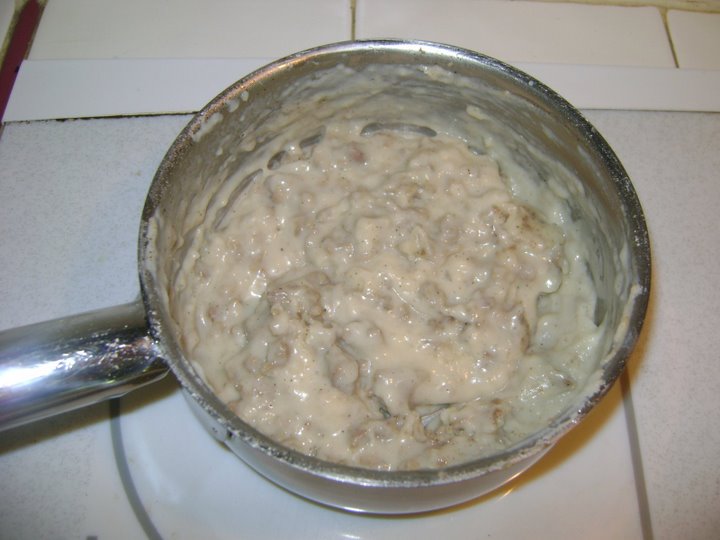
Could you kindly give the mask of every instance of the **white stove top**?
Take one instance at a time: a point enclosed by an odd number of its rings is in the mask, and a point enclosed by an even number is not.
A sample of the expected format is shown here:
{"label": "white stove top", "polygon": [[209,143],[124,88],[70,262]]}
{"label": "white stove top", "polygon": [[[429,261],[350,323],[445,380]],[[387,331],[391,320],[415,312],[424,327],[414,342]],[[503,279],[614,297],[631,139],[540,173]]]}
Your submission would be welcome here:
{"label": "white stove top", "polygon": [[[717,252],[720,154],[720,114],[586,109],[587,116],[614,147],[633,180],[645,210],[653,242],[654,286],[648,323],[625,378],[583,424],[562,441],[528,473],[498,491],[457,508],[413,517],[358,516],[324,508],[289,494],[261,478],[201,430],[172,378],[140,390],[112,404],[102,404],[0,434],[0,537],[15,538],[374,538],[678,538],[711,538],[720,528],[720,472],[720,418],[715,412],[720,403],[715,389],[720,378],[714,335],[720,325]],[[138,293],[135,262],[137,228],[146,191],[162,155],[190,116],[174,115],[6,123],[0,137],[0,329],[132,301]],[[42,96],[43,85],[77,85],[79,73],[92,73],[90,60],[34,58],[42,73],[39,79],[24,80]],[[252,49],[242,59],[206,60],[186,57],[173,60],[179,74],[192,63],[224,80],[229,70],[273,55],[262,49]],[[109,57],[94,59],[105,73],[148,73],[147,66],[169,65],[166,59],[148,58],[144,62]],[[71,93],[51,104],[57,112],[70,103],[85,117],[128,112],[98,112],[87,101],[94,93],[83,85],[83,98]],[[193,110],[188,95],[176,94],[187,104],[177,107],[152,95],[139,97],[142,104],[155,99],[151,113]],[[654,65],[639,69],[610,65],[611,73],[628,69],[649,89],[654,83],[641,75],[674,68]],[[701,70],[707,84],[692,90],[691,95],[719,96],[713,89],[718,72]],[[117,85],[105,84],[103,108],[127,102]],[[607,67],[561,65],[558,69],[576,81],[585,68],[598,73]],[[61,64],[76,64],[75,76],[48,75]],[[193,100],[209,99],[218,89],[202,87]],[[337,11],[329,18],[342,26],[345,12]],[[288,33],[289,46],[308,35]],[[682,71],[669,77],[695,77],[699,71]],[[89,8],[90,3],[74,0],[65,5]],[[375,2],[364,2],[363,18]],[[539,65],[550,74],[554,65]],[[685,103],[699,103],[685,94]]]}
{"label": "white stove top", "polygon": [[[556,537],[561,530],[583,538],[603,524],[610,522],[620,536],[640,538],[641,524],[626,417],[620,387],[616,387],[597,411],[525,476],[491,495],[462,507],[416,518],[388,518],[355,516],[324,508],[287,493],[263,479],[205,433],[188,408],[176,384],[170,377],[164,382],[138,390],[112,405],[104,404],[7,432],[0,439],[0,475],[3,479],[3,503],[0,507],[0,532],[27,538],[58,532],[67,537],[124,538],[158,534],[161,538],[238,537],[303,538],[394,538],[403,535],[434,539],[443,531],[448,538],[459,538],[474,530],[501,537],[525,537],[539,527],[535,537]],[[0,142],[0,162],[12,164],[0,173],[2,190],[10,195],[1,202],[2,228],[3,289],[8,290],[0,323],[4,327],[130,301],[137,293],[135,239],[146,188],[163,153],[188,118],[181,116],[8,124]],[[511,518],[518,510],[526,517],[521,520]]]}

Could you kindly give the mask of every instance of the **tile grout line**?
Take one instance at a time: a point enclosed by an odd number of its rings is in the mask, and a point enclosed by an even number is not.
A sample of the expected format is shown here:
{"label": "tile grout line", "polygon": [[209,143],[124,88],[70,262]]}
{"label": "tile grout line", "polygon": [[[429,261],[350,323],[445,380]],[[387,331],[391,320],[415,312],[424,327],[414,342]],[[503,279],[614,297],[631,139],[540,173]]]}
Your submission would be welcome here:
{"label": "tile grout line", "polygon": [[670,48],[674,63],[676,68],[680,68],[676,50],[675,45],[673,41],[667,17],[668,15],[668,8],[658,8],[660,13],[666,35]]}
{"label": "tile grout line", "polygon": [[356,27],[357,5],[357,0],[350,0],[351,19],[350,38],[352,41],[356,41]]}
{"label": "tile grout line", "polygon": [[645,477],[636,418],[631,392],[630,377],[626,369],[621,375],[620,382],[628,437],[630,446],[631,460],[633,468],[634,478],[639,509],[642,535],[644,540],[652,540],[654,536],[652,528],[652,522],[650,512],[650,508]]}

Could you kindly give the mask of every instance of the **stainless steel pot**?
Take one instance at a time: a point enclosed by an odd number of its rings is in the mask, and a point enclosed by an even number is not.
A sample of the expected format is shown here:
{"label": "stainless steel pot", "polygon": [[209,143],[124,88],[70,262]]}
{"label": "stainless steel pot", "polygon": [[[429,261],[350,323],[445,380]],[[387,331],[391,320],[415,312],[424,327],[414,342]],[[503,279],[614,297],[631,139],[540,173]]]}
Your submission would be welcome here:
{"label": "stainless steel pot", "polygon": [[[640,204],[625,171],[603,138],[573,107],[541,83],[503,63],[473,52],[439,44],[410,41],[371,41],[334,44],[302,52],[270,64],[231,86],[200,111],[180,134],[164,158],[151,185],[140,225],[139,266],[142,298],[137,303],[0,333],[0,429],[4,429],[121,394],[162,377],[169,368],[181,383],[191,405],[209,431],[255,469],[275,483],[312,500],[347,510],[386,513],[417,512],[449,506],[478,496],[498,487],[536,462],[554,442],[585,416],[617,379],[640,332],[648,300],[650,281],[650,256],[648,235]],[[444,122],[469,138],[473,128],[458,121],[470,104],[497,119],[497,136],[505,138],[541,177],[546,172],[524,148],[530,145],[556,158],[570,176],[580,179],[581,190],[571,201],[574,218],[586,229],[593,255],[588,266],[599,295],[596,320],[607,327],[605,353],[598,365],[594,384],[567,410],[540,432],[499,454],[439,470],[381,472],[338,465],[305,456],[272,441],[239,419],[213,394],[185,356],[167,306],[170,283],[162,276],[177,255],[177,241],[199,217],[188,216],[188,202],[199,196],[218,193],[224,181],[257,150],[282,144],[283,119],[288,107],[302,108],[305,97],[327,84],[323,77],[341,64],[349,73],[375,69],[377,99],[385,105],[382,121],[403,122],[404,111],[427,111],[428,123]],[[349,76],[345,82],[332,79],[337,100],[358,92]]]}

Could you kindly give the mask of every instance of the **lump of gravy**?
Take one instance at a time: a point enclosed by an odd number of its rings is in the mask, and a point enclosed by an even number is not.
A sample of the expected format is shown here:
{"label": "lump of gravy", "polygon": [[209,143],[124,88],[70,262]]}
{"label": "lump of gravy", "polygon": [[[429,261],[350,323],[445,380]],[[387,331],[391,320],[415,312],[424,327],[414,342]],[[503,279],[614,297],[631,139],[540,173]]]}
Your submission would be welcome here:
{"label": "lump of gravy", "polygon": [[244,421],[283,445],[331,462],[382,470],[405,470],[444,467],[499,452],[547,425],[572,402],[597,364],[598,328],[593,321],[596,296],[584,256],[583,245],[551,187],[540,188],[518,174],[511,151],[488,138],[481,152],[458,139],[421,126],[373,123],[343,118],[327,122],[324,129],[244,168],[230,181],[247,186],[239,197],[230,197],[215,219],[206,219],[193,234],[202,240],[186,251],[174,280],[170,311],[180,330],[186,355],[211,387]]}

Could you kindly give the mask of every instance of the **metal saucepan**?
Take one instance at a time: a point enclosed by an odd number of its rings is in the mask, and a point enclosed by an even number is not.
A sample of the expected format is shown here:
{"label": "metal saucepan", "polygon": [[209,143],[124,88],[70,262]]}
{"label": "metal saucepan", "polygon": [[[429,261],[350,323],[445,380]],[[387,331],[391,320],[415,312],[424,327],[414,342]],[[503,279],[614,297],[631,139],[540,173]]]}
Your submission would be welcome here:
{"label": "metal saucepan", "polygon": [[[195,412],[215,437],[270,480],[309,499],[348,510],[387,513],[409,513],[445,507],[474,498],[501,485],[536,462],[554,442],[585,416],[617,379],[638,336],[648,301],[650,281],[649,241],[642,210],[625,170],[602,137],[574,108],[543,84],[507,65],[478,53],[434,43],[390,40],[340,43],[305,51],[270,64],[235,83],[201,110],[180,134],[161,163],[147,196],[139,232],[139,272],[142,300],[131,304],[0,333],[0,430],[123,394],[165,375],[169,367],[180,382]],[[265,147],[283,139],[267,126],[280,125],[286,106],[302,107],[303,99],[322,85],[322,74],[340,65],[355,72],[377,66],[377,95],[384,100],[397,100],[397,107],[383,113],[402,123],[404,110],[419,108],[454,123],[470,103],[492,114],[501,126],[498,136],[508,137],[521,155],[524,144],[532,144],[553,157],[582,182],[583,194],[575,199],[574,216],[587,229],[595,257],[588,265],[599,296],[597,317],[607,325],[605,354],[598,365],[597,383],[543,430],[497,455],[438,470],[384,472],[337,465],[300,454],[269,439],[239,419],[205,384],[184,354],[166,306],[167,286],[154,272],[174,257],[172,237],[193,224],[186,214],[188,203],[201,192],[218,191],[221,184],[253,153],[252,147]],[[358,92],[349,84],[337,83],[336,94]],[[226,151],[237,149],[230,160]],[[532,166],[532,155],[524,155]]]}

